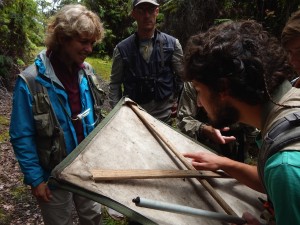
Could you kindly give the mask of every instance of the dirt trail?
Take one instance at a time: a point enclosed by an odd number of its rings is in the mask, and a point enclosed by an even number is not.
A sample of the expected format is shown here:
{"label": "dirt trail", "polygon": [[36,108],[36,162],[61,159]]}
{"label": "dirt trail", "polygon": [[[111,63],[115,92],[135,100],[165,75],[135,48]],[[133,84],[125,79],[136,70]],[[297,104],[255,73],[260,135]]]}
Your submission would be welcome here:
{"label": "dirt trail", "polygon": [[0,224],[22,225],[37,224],[43,224],[39,209],[35,200],[32,196],[29,188],[23,184],[23,176],[21,172],[8,137],[9,121],[10,119],[12,94],[4,90],[0,91],[0,114],[3,122],[0,125],[0,133],[1,137],[0,148]]}

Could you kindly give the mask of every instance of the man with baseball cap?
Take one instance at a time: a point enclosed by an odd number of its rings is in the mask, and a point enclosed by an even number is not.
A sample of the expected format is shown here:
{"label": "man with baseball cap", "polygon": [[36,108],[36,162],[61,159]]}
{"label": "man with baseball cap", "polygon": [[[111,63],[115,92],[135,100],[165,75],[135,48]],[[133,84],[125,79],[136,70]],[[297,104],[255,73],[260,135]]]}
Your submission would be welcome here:
{"label": "man with baseball cap", "polygon": [[114,51],[112,69],[110,78],[109,93],[110,104],[113,108],[123,96],[127,96],[136,102],[150,114],[156,118],[169,123],[180,92],[182,87],[181,74],[183,70],[182,60],[183,54],[181,45],[177,39],[156,29],[156,21],[159,11],[159,3],[155,0],[134,0],[132,4],[132,9],[131,16],[136,20],[138,28],[136,32],[124,40],[118,43]]}
{"label": "man with baseball cap", "polygon": [[149,3],[153,5],[159,6],[159,5],[156,0],[134,0],[133,3],[133,7],[137,7],[136,6],[142,3]]}

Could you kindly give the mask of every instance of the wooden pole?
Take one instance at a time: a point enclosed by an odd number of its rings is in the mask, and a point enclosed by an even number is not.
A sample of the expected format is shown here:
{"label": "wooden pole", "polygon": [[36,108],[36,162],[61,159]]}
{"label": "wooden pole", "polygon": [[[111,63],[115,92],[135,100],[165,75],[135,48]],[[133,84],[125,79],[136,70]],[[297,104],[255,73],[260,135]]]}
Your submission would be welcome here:
{"label": "wooden pole", "polygon": [[150,179],[173,178],[197,178],[195,177],[202,178],[224,178],[224,176],[208,171],[184,170],[155,170],[143,169],[125,170],[121,170],[99,169],[93,169],[89,171],[92,173],[92,174],[94,181],[116,180],[137,179]]}
{"label": "wooden pole", "polygon": [[[178,158],[188,169],[192,170],[196,170],[187,160],[180,152],[176,150],[176,147],[165,138],[157,129],[153,124],[149,123],[140,111],[140,110],[134,102],[129,102],[129,101],[125,103],[136,113],[136,114],[141,120],[143,123],[149,130],[152,134],[160,139],[169,148],[165,148],[165,149],[174,153]],[[237,215],[233,210],[224,200],[214,189],[208,182],[208,181],[203,179],[197,178],[197,179],[216,201],[224,210],[227,214],[232,215]]]}

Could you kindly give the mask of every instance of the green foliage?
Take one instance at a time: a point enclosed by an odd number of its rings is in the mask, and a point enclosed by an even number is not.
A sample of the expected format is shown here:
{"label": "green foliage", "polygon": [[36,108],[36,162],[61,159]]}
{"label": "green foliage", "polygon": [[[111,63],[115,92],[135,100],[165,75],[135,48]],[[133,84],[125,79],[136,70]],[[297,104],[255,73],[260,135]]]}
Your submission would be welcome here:
{"label": "green foliage", "polygon": [[[45,29],[48,18],[64,5],[72,3],[77,3],[84,4],[93,11],[96,12],[104,23],[105,31],[105,37],[103,41],[94,47],[94,57],[111,57],[116,44],[127,37],[135,31],[137,26],[133,19],[130,15],[132,0],[56,0],[51,2],[47,0],[0,0],[0,81],[7,87],[9,82],[13,81],[10,76],[14,76],[23,66],[29,64],[34,56],[30,53],[37,47],[43,44]],[[178,38],[184,48],[187,41],[190,36],[206,30],[213,25],[220,23],[226,20],[247,19],[254,19],[262,23],[275,36],[279,37],[282,29],[287,19],[299,6],[299,0],[281,0],[269,1],[259,0],[255,1],[241,0],[240,1],[232,0],[160,0],[160,13],[157,19],[159,29]],[[100,71],[100,73],[109,74],[110,72]]]}
{"label": "green foliage", "polygon": [[105,37],[103,41],[102,46],[100,49],[105,51],[99,52],[102,57],[104,52],[106,54],[112,57],[113,50],[117,43],[127,37],[132,33],[133,29],[128,29],[132,26],[133,20],[130,16],[131,6],[131,0],[83,0],[82,2],[89,8],[93,11],[96,12],[104,23],[105,31]]}
{"label": "green foliage", "polygon": [[224,22],[232,21],[229,19],[216,19],[214,23],[215,25],[220,24]]}
{"label": "green foliage", "polygon": [[164,16],[164,22],[161,29],[162,30],[178,38],[181,44],[184,48],[187,41],[190,36],[195,34],[200,31],[204,31],[214,24],[214,21],[217,17],[219,9],[217,4],[218,0],[191,0],[187,1],[183,0],[172,0],[160,5],[160,11]]}
{"label": "green foliage", "polygon": [[296,11],[300,4],[299,0],[284,0],[266,1],[262,0],[254,1],[242,0],[238,1],[234,0],[191,0],[187,1],[183,0],[169,0],[162,3],[161,6],[161,11],[165,16],[163,27],[163,30],[172,34],[177,37],[183,46],[184,47],[189,37],[194,34],[205,31],[211,26],[228,20],[249,19],[253,19],[263,24],[265,28],[275,36],[279,37],[282,29],[285,23],[292,12]]}
{"label": "green foliage", "polygon": [[249,3],[249,1],[245,0],[238,1],[232,0],[224,0],[219,2],[219,7],[221,11],[219,18],[242,19],[253,19],[263,24],[266,29],[275,36],[279,38],[282,30],[285,24],[291,13],[297,10],[300,5],[299,0],[283,0],[269,1],[257,0],[259,1]]}
{"label": "green foliage", "polygon": [[[4,80],[3,82],[6,87],[10,86],[8,82],[14,81],[8,76],[15,76],[15,74],[18,70],[18,66],[22,65],[28,61],[30,57],[30,50],[37,45],[41,45],[41,41],[43,38],[43,29],[41,23],[38,22],[40,19],[39,15],[37,11],[37,3],[33,0],[16,0],[12,1],[8,0],[4,0],[1,8],[0,6],[0,19],[1,17],[0,26],[0,67],[1,65],[0,74],[0,79]],[[24,63],[19,64],[23,61]]]}
{"label": "green foliage", "polygon": [[5,87],[9,86],[10,72],[12,70],[13,66],[13,58],[9,56],[1,55],[0,53],[0,83],[4,85]]}
{"label": "green foliage", "polygon": [[17,65],[21,67],[24,67],[25,65],[24,61],[21,59],[17,59]]}
{"label": "green foliage", "polygon": [[92,65],[97,75],[99,75],[103,80],[108,81],[109,81],[110,77],[112,63],[111,60],[107,59],[107,60],[100,59],[100,58],[89,57],[85,60]]}
{"label": "green foliage", "polygon": [[[113,39],[114,37],[114,36],[111,32],[111,30],[105,30],[106,36],[105,35],[106,39],[106,41],[105,42],[101,42],[96,44],[93,49],[93,55],[98,57],[103,58],[108,56],[107,53],[106,49],[107,45],[106,44],[107,42],[111,42],[113,40],[109,40],[109,38]],[[112,35],[109,35],[110,34]]]}
{"label": "green foliage", "polygon": [[0,55],[0,69],[4,67],[9,67],[13,65],[13,61],[11,57],[3,55]]}
{"label": "green foliage", "polygon": [[[37,11],[37,6],[34,0],[18,0],[6,5],[0,12],[1,17],[5,18],[3,26],[0,27],[1,40],[0,44],[2,48],[1,50],[8,53],[8,55],[15,57],[15,56],[23,58],[30,49],[29,40],[34,43],[35,42],[30,39],[37,40],[36,35],[39,31],[40,26],[37,22],[39,18]],[[40,45],[42,43],[35,43]]]}
{"label": "green foliage", "polygon": [[162,23],[163,23],[165,18],[164,15],[165,14],[159,13],[157,17],[157,27],[160,27]]}
{"label": "green foliage", "polygon": [[106,225],[128,225],[128,223],[127,218],[122,219],[120,220],[116,220],[111,217],[108,212],[106,207],[102,207],[103,220],[103,224]]}

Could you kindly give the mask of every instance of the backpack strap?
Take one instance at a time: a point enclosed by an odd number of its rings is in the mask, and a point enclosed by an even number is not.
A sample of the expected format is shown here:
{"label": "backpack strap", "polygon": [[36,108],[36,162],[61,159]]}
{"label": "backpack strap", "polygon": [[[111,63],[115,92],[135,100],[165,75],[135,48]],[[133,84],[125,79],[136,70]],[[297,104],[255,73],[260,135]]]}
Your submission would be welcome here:
{"label": "backpack strap", "polygon": [[37,69],[35,64],[32,64],[19,74],[19,75],[26,83],[33,97],[37,92],[39,92],[41,88],[40,85],[36,85],[36,83],[35,79],[37,75]]}
{"label": "backpack strap", "polygon": [[264,168],[266,163],[269,158],[275,154],[280,151],[288,151],[286,150],[300,151],[300,149],[285,149],[283,148],[300,140],[300,112],[295,112],[288,115],[278,120],[274,123],[269,131],[265,136],[263,142],[259,155],[258,170],[260,178],[264,185]]}
{"label": "backpack strap", "polygon": [[38,72],[35,64],[32,64],[19,74],[19,75],[26,83],[28,87],[33,99],[34,99],[33,104],[33,111],[34,115],[39,113],[43,113],[40,111],[45,109],[44,108],[43,106],[42,108],[40,103],[42,99],[43,103],[45,100],[50,106],[50,103],[47,92],[47,89],[35,80],[38,74]]}

